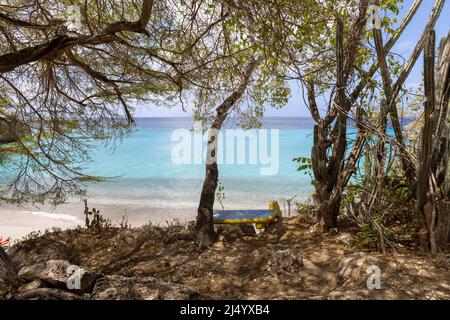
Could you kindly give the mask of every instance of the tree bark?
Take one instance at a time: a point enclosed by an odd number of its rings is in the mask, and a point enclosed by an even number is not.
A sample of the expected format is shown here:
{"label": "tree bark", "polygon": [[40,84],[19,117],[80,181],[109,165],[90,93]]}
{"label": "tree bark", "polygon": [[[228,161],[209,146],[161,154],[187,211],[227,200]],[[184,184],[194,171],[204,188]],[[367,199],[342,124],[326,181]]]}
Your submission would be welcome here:
{"label": "tree bark", "polygon": [[16,286],[18,279],[16,266],[14,264],[2,247],[0,245],[0,299],[2,298]]}
{"label": "tree bark", "polygon": [[[0,55],[0,74],[9,72],[22,65],[37,61],[49,57],[60,55],[67,50],[76,45],[98,45],[118,41],[118,38],[114,35],[119,32],[127,32],[146,33],[145,28],[150,20],[154,4],[154,0],[142,0],[141,15],[138,20],[133,22],[125,21],[121,21],[109,24],[99,33],[94,35],[74,37],[62,36],[57,36],[48,42],[25,48],[12,53]],[[2,14],[0,20],[6,21],[10,24],[27,28],[40,29],[50,27],[40,25],[32,24],[28,22],[14,19]]]}
{"label": "tree bark", "polygon": [[395,101],[399,94],[402,88],[404,83],[409,75],[427,42],[429,33],[434,27],[436,22],[440,15],[445,2],[444,0],[436,0],[428,21],[422,33],[420,38],[415,47],[411,56],[405,65],[396,82],[393,87],[392,97],[389,103],[389,111],[391,116],[391,120],[396,139],[400,147],[399,154],[405,175],[408,181],[410,188],[414,190],[416,183],[416,170],[415,165],[409,153],[407,152],[400,121]]}
{"label": "tree bark", "polygon": [[436,232],[436,238],[437,244],[441,249],[448,243],[450,243],[450,148],[450,140],[449,136],[450,130],[448,123],[450,116],[449,110],[450,100],[450,32],[447,37],[444,37],[441,41],[439,49],[439,53],[436,76],[436,98],[438,119],[436,119],[434,146],[431,167],[436,173],[436,179],[442,198],[439,203]]}
{"label": "tree bark", "polygon": [[443,248],[450,240],[450,168],[449,164],[450,152],[449,126],[448,121],[450,117],[449,111],[450,91],[450,35],[442,40],[439,50],[438,62],[435,66],[435,32],[431,31],[425,48],[424,77],[426,102],[425,103],[424,119],[425,123],[422,133],[419,154],[416,213],[418,219],[421,223],[420,240],[423,247],[431,249],[432,253],[436,253],[439,248]]}
{"label": "tree bark", "polygon": [[435,66],[434,62],[435,56],[435,34],[433,30],[429,35],[425,48],[424,57],[424,74],[425,94],[426,98],[424,116],[424,126],[422,134],[421,145],[417,178],[417,203],[416,205],[417,215],[422,224],[421,237],[421,241],[422,245],[428,247],[429,243],[432,253],[436,253],[435,232],[435,218],[437,209],[433,200],[434,194],[431,182],[434,174],[431,169],[431,162],[433,150],[433,115],[435,111],[435,83],[434,72]]}
{"label": "tree bark", "polygon": [[[348,100],[345,96],[345,90],[352,67],[347,64],[355,60],[355,51],[349,51],[349,56],[345,57],[344,42],[344,28],[342,20],[338,18],[336,26],[336,95],[334,99],[334,105],[332,109],[325,119],[319,119],[312,83],[308,85],[308,93],[312,115],[316,114],[315,119],[317,123],[314,128],[314,141],[312,149],[311,163],[313,172],[315,179],[315,192],[313,195],[314,206],[318,216],[319,223],[325,231],[337,226],[337,218],[339,214],[343,188],[340,188],[342,175],[344,168],[345,155],[347,144],[347,112],[349,108]],[[335,116],[336,120],[334,126],[329,135],[332,120]],[[327,152],[332,148],[331,155]]]}
{"label": "tree bark", "polygon": [[210,129],[208,140],[208,146],[206,160],[206,168],[204,181],[200,198],[196,223],[194,238],[196,243],[201,250],[210,246],[218,239],[214,229],[213,218],[213,210],[216,190],[218,182],[219,173],[216,159],[217,155],[218,147],[217,141],[220,130],[230,110],[243,96],[250,82],[252,74],[260,62],[259,59],[252,59],[245,70],[242,82],[238,88],[216,109],[216,115]]}

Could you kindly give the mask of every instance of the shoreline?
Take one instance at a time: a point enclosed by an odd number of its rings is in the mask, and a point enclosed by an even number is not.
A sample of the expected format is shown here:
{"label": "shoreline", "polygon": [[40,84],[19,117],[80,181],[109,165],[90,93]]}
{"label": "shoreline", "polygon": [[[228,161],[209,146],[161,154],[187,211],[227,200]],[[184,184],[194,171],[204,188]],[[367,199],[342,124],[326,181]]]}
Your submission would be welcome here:
{"label": "shoreline", "polygon": [[[179,180],[173,181],[164,181],[149,179],[121,179],[111,183],[102,183],[88,187],[88,206],[90,210],[94,208],[100,210],[100,214],[114,225],[119,225],[124,218],[133,227],[138,227],[150,223],[163,226],[176,221],[183,223],[195,219],[197,215],[198,202],[201,188],[190,181]],[[25,205],[0,204],[0,238],[11,238],[11,243],[20,239],[34,231],[42,231],[55,227],[63,230],[75,228],[79,225],[85,226],[84,202],[78,198],[69,198],[67,202],[56,207],[49,205]],[[245,184],[229,180],[225,190],[226,199],[224,203],[225,209],[267,209],[270,200],[277,200],[283,211],[283,199],[290,198],[294,195],[298,195],[295,200],[302,203],[308,201],[311,187],[300,182],[299,188],[294,188],[292,180],[278,188],[268,189],[255,181],[247,180]],[[218,201],[214,208],[222,209]]]}
{"label": "shoreline", "polygon": [[[15,207],[0,207],[0,237],[5,239],[10,238],[11,243],[18,241],[32,232],[43,231],[47,229],[58,228],[62,230],[73,229],[85,225],[85,218],[83,212],[83,207],[79,204],[68,203],[54,208],[49,206],[35,207],[28,206],[19,208]],[[100,209],[100,214],[114,225],[119,225],[123,218],[133,227],[138,227],[149,223],[162,225],[175,221],[183,222],[195,219],[195,214],[183,214],[183,209],[174,210],[170,208],[160,208],[132,206],[122,206],[114,204],[107,204],[109,205],[89,206],[90,210],[95,207]]]}
{"label": "shoreline", "polygon": [[[17,241],[32,232],[43,231],[46,229],[59,228],[63,230],[76,228],[78,225],[83,226],[85,225],[84,207],[81,201],[79,202],[71,202],[55,207],[46,205],[37,207],[33,206],[24,206],[20,207],[8,206],[4,206],[0,207],[0,238],[10,238],[11,242]],[[195,220],[197,213],[197,202],[186,202],[182,203],[178,202],[165,203],[158,207],[153,204],[145,204],[137,202],[125,204],[121,202],[108,201],[88,201],[89,209],[95,208],[100,210],[100,214],[114,225],[119,225],[123,219],[132,227],[139,227],[149,223],[162,226],[177,222],[183,223],[191,220]],[[241,208],[245,209],[260,208],[266,208],[265,204],[261,205],[251,204],[236,203],[226,207],[230,209],[236,209]]]}

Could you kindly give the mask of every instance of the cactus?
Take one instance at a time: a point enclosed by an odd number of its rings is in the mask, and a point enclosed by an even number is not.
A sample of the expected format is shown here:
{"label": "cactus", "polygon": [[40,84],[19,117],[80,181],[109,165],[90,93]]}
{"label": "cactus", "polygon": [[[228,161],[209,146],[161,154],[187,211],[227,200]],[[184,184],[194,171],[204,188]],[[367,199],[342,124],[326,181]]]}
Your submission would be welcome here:
{"label": "cactus", "polygon": [[[95,231],[100,231],[106,229],[110,226],[110,221],[106,219],[100,214],[100,210],[93,208],[91,211],[87,205],[87,199],[83,199],[85,207],[84,211],[85,217],[85,224],[87,229]],[[92,216],[92,220],[89,219],[89,216]]]}

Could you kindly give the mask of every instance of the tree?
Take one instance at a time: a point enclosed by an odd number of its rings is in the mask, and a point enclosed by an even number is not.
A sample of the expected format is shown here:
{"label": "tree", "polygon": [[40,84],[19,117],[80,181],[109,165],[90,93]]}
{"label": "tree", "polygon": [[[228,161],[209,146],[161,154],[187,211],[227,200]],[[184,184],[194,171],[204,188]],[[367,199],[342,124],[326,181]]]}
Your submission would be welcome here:
{"label": "tree", "polygon": [[[207,161],[204,181],[199,204],[195,234],[196,242],[200,248],[209,247],[216,239],[213,222],[213,209],[219,174],[216,158],[218,151],[218,135],[223,124],[230,115],[234,114],[238,124],[245,128],[259,127],[266,105],[276,108],[281,108],[286,104],[290,91],[286,81],[286,74],[288,70],[278,55],[288,38],[296,34],[297,30],[281,33],[278,24],[290,25],[295,20],[298,28],[305,30],[310,20],[301,21],[302,18],[313,16],[311,12],[313,1],[281,1],[274,3],[270,1],[238,1],[226,0],[216,13],[227,17],[217,27],[220,31],[211,43],[218,55],[224,57],[219,63],[210,65],[208,69],[202,69],[202,80],[195,83],[199,90],[194,90],[196,105],[194,119],[204,121],[205,127],[209,125]],[[308,35],[304,33],[299,38],[305,39]],[[313,8],[321,8],[316,4]]]}
{"label": "tree", "polygon": [[[127,101],[135,96],[139,90],[154,91],[160,86],[166,86],[174,82],[162,72],[148,68],[137,59],[146,57],[148,48],[139,45],[152,15],[154,0],[132,1],[130,5],[129,18],[138,17],[135,21],[122,20],[124,14],[111,9],[107,1],[98,1],[95,9],[80,0],[78,4],[82,9],[84,25],[79,29],[67,30],[66,21],[58,18],[58,13],[63,13],[65,3],[58,1],[48,1],[44,7],[39,1],[26,2],[11,0],[0,4],[0,115],[4,122],[17,124],[25,128],[26,135],[18,137],[13,145],[0,145],[2,175],[9,179],[9,183],[1,187],[0,200],[14,202],[32,201],[39,202],[49,200],[56,204],[62,202],[67,194],[82,194],[81,183],[96,179],[82,173],[80,166],[87,159],[88,139],[118,137],[124,134],[132,119]],[[14,284],[16,270],[4,251],[0,247],[0,281],[2,290]],[[123,106],[123,113],[118,111],[118,105]],[[99,15],[103,12],[113,12],[109,15]]]}
{"label": "tree", "polygon": [[[312,165],[315,181],[316,192],[313,196],[315,207],[322,225],[327,230],[336,226],[343,192],[349,180],[357,168],[357,164],[365,143],[368,128],[374,128],[364,119],[365,89],[372,91],[376,89],[371,83],[371,79],[380,66],[383,66],[382,77],[385,90],[385,95],[388,99],[382,103],[379,123],[376,127],[377,132],[384,133],[387,121],[386,117],[389,112],[394,129],[405,174],[410,179],[412,188],[414,181],[414,163],[407,152],[400,124],[396,105],[396,101],[405,81],[423,48],[426,31],[433,26],[439,16],[443,5],[442,1],[437,0],[426,27],[412,55],[391,88],[389,74],[386,69],[385,57],[403,32],[417,11],[421,1],[415,1],[401,24],[384,46],[379,31],[374,33],[378,55],[378,60],[368,70],[364,72],[364,64],[367,60],[367,49],[363,47],[368,1],[359,1],[357,15],[350,19],[350,26],[347,30],[337,22],[336,43],[336,66],[335,85],[328,96],[328,100],[325,117],[321,118],[316,98],[317,93],[322,93],[329,89],[329,81],[324,85],[320,77],[308,78],[300,74],[299,78],[306,88],[310,110],[313,118],[317,123],[314,130],[314,144],[312,152]],[[347,133],[348,120],[351,110],[355,110],[357,127],[358,131],[350,152],[347,153]],[[379,167],[382,168],[383,147],[379,145]],[[320,89],[316,89],[317,83],[321,84]],[[346,21],[344,16],[341,21]]]}
{"label": "tree", "polygon": [[216,109],[216,115],[209,131],[205,176],[199,204],[195,233],[197,245],[201,248],[209,247],[216,239],[213,223],[213,207],[219,174],[217,162],[218,142],[218,135],[230,109],[242,98],[249,84],[251,77],[259,63],[259,60],[253,58],[248,64],[244,71],[242,82],[235,91],[222,102]]}
{"label": "tree", "polygon": [[[47,201],[56,204],[63,202],[69,195],[83,195],[85,184],[102,178],[83,174],[83,166],[89,159],[89,152],[95,140],[113,143],[128,133],[133,125],[133,105],[144,102],[175,101],[198,75],[197,71],[208,66],[211,55],[204,51],[203,41],[210,36],[210,30],[217,22],[204,18],[201,28],[194,27],[200,18],[182,1],[127,0],[123,1],[64,1],[50,0],[45,2],[34,0],[25,2],[18,0],[7,0],[0,3],[0,116],[3,123],[23,129],[23,134],[16,136],[13,144],[0,144],[0,163],[3,177],[9,181],[0,189],[0,200],[14,203]],[[14,270],[4,251],[0,247],[0,283],[11,283],[11,276]],[[195,34],[187,32],[194,29],[199,32]]]}
{"label": "tree", "polygon": [[14,146],[1,146],[3,164],[8,157],[8,163],[2,166],[10,183],[2,188],[0,193],[1,199],[15,202],[52,200],[55,204],[62,202],[67,195],[83,193],[80,184],[96,179],[82,174],[82,164],[86,162],[92,139],[102,139],[111,141],[126,134],[133,121],[130,101],[135,103],[151,100],[151,94],[168,94],[180,91],[176,65],[157,53],[158,45],[154,44],[158,35],[151,34],[146,29],[151,19],[154,24],[162,23],[152,15],[154,7],[153,0],[131,0],[122,8],[117,8],[108,1],[97,1],[95,6],[84,1],[74,2],[80,9],[80,27],[67,30],[65,20],[60,19],[66,4],[59,1],[48,1],[44,6],[38,1],[26,2],[11,0],[0,6],[1,40],[0,49],[0,115],[7,122],[13,122],[25,128],[26,135],[17,140]]}
{"label": "tree", "polygon": [[417,193],[416,214],[422,226],[420,236],[421,243],[425,250],[429,248],[434,255],[450,240],[450,204],[448,161],[449,157],[448,148],[449,144],[448,129],[450,86],[450,37],[442,38],[439,50],[438,64],[436,64],[435,35],[434,29],[428,32],[424,58],[424,76],[425,100],[423,113],[424,123],[421,135],[421,141],[418,156]]}

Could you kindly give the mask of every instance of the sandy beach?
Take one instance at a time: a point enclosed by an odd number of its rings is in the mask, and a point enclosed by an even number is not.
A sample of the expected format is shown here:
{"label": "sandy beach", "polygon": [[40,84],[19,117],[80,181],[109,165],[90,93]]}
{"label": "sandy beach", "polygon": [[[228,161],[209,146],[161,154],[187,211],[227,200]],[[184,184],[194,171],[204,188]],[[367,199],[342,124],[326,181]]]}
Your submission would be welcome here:
{"label": "sandy beach", "polygon": [[[5,238],[10,238],[12,242],[22,238],[31,232],[48,229],[55,227],[63,229],[74,228],[79,225],[84,226],[84,221],[83,206],[82,202],[73,200],[56,208],[48,205],[40,206],[25,206],[19,207],[4,205],[0,207],[0,237]],[[175,220],[182,221],[192,220],[195,216],[195,205],[181,204],[179,208],[169,207],[153,207],[145,204],[133,203],[126,205],[119,203],[102,203],[100,201],[91,206],[98,208],[101,214],[113,224],[117,225],[122,221],[122,217],[126,217],[130,226],[137,227],[150,222],[156,224],[167,224]]]}

